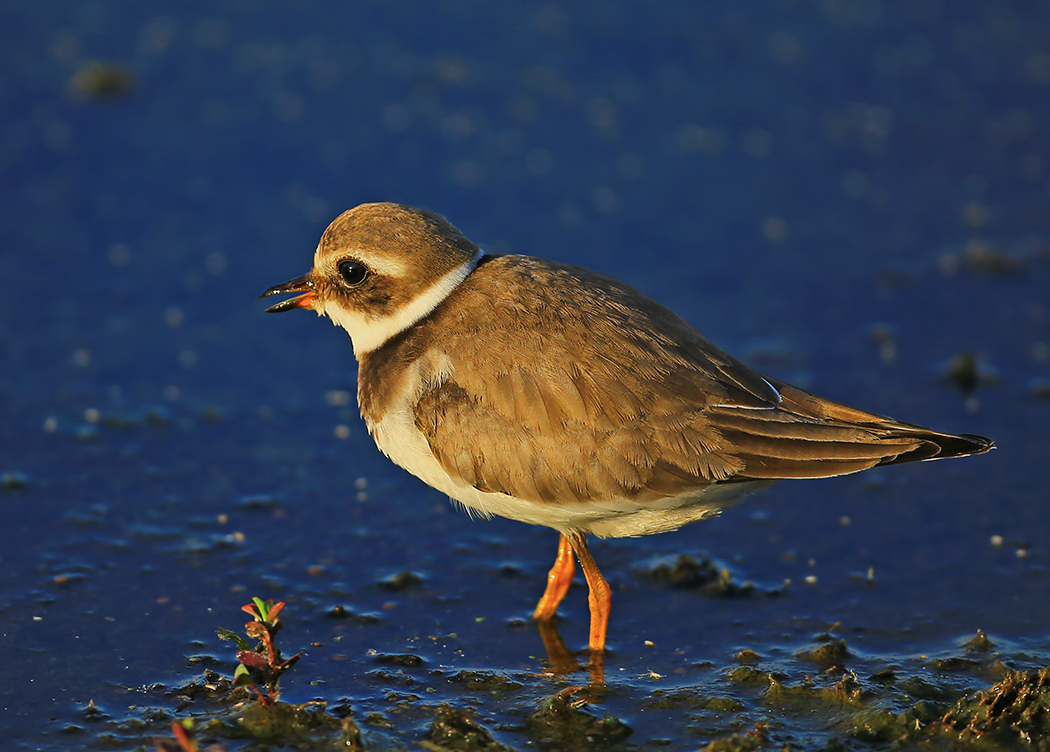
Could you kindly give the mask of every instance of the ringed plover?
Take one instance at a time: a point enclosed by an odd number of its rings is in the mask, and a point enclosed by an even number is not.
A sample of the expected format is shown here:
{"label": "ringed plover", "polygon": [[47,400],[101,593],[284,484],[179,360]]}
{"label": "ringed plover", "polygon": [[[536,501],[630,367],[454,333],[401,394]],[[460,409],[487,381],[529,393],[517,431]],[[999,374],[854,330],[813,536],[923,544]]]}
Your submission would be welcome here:
{"label": "ringed plover", "polygon": [[348,331],[359,366],[357,403],[377,446],[395,463],[482,517],[498,515],[555,529],[561,534],[557,556],[533,616],[541,622],[552,619],[574,576],[574,555],[581,565],[589,588],[590,650],[597,655],[605,648],[611,591],[588,550],[585,536],[614,537],[659,534],[717,514],[746,495],[783,479],[833,477],[883,465],[984,453],[995,446],[987,437],[944,433],[834,403],[753,370],[715,346],[670,310],[615,279],[578,267],[523,255],[487,255],[440,215],[394,203],[371,203],[344,212],[323,233],[309,273],[265,291],[262,297],[301,292],[269,308],[270,313],[309,308]]}

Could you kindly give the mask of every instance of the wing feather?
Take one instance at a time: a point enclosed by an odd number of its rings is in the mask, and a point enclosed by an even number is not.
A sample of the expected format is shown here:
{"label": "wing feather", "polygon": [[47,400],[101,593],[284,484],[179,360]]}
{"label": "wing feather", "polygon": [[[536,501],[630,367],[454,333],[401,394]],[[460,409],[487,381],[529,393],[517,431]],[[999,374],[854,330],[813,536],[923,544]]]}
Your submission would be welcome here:
{"label": "wing feather", "polygon": [[954,437],[833,403],[757,373],[714,346],[670,311],[619,283],[580,269],[525,257],[494,257],[484,262],[434,313],[395,343],[406,359],[436,350],[441,362],[419,367],[443,375],[422,385],[414,420],[443,468],[460,482],[532,501],[563,503],[628,499],[640,502],[698,493],[714,483],[757,479],[823,477],[853,472],[881,464],[984,451],[992,445],[979,437]]}

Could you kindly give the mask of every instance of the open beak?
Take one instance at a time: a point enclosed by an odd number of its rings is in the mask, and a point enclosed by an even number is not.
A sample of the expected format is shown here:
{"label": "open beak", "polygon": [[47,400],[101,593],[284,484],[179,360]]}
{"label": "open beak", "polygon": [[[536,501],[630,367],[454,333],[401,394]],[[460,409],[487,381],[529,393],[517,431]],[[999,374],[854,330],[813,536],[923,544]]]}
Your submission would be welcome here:
{"label": "open beak", "polygon": [[267,313],[276,313],[288,311],[297,308],[305,308],[312,309],[317,296],[314,287],[314,283],[310,272],[285,283],[271,287],[261,294],[260,298],[291,293],[306,293],[295,297],[282,301],[266,309]]}

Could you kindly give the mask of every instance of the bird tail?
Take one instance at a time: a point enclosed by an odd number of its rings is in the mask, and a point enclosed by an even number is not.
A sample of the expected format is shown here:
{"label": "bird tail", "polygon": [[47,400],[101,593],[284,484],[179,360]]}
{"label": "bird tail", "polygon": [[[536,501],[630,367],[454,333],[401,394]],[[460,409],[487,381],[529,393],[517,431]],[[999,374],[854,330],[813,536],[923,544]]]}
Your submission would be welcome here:
{"label": "bird tail", "polygon": [[744,462],[744,468],[734,476],[734,480],[832,477],[860,471],[877,466],[981,454],[995,448],[993,440],[973,434],[954,435],[860,410],[826,400],[774,379],[768,379],[782,395],[782,401],[776,408],[768,410],[738,410],[718,408],[711,411],[712,424],[735,449],[734,454]]}

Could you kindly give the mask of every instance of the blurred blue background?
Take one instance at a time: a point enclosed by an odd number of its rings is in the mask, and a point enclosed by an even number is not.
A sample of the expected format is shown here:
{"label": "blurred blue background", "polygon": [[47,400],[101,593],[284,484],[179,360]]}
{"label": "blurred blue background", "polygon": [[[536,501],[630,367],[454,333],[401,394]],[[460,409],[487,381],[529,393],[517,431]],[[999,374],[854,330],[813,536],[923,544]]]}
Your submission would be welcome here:
{"label": "blurred blue background", "polygon": [[[778,601],[807,635],[814,624],[847,616],[883,634],[886,649],[920,651],[983,626],[1038,652],[1046,650],[1048,288],[1050,255],[1050,5],[1030,2],[775,0],[751,3],[487,2],[54,2],[0,7],[0,258],[2,339],[0,453],[5,521],[0,529],[0,635],[7,664],[0,702],[10,738],[46,745],[89,699],[130,705],[119,693],[194,674],[183,654],[212,648],[214,626],[237,626],[244,595],[275,595],[307,606],[300,629],[324,632],[323,608],[346,600],[381,609],[392,597],[374,590],[377,579],[408,568],[426,573],[428,588],[408,626],[393,619],[368,639],[395,643],[427,629],[464,632],[481,602],[498,610],[475,636],[476,665],[523,666],[539,644],[530,629],[506,630],[529,611],[554,551],[554,535],[507,523],[474,524],[377,455],[353,409],[354,365],[346,335],[302,316],[265,317],[258,293],[307,270],[326,223],[357,202],[394,200],[441,212],[486,250],[546,256],[611,273],[670,306],[719,344],[761,369],[846,403],[949,430],[992,435],[1001,449],[988,457],[771,491],[720,520],[682,534],[594,549],[603,570],[639,600],[616,596],[612,637],[630,666],[640,632],[656,627],[658,645],[694,644],[676,632],[688,619],[652,620],[675,592],[648,592],[631,567],[648,556],[702,545],[760,582],[798,581],[827,560],[826,587]],[[761,643],[763,616],[703,603],[710,633],[695,651],[717,662],[740,645],[718,625],[748,623]],[[965,395],[941,378],[950,359],[976,352],[979,386]],[[576,590],[566,638],[581,643],[586,610]],[[872,567],[884,578],[873,596],[858,590],[850,575]]]}

